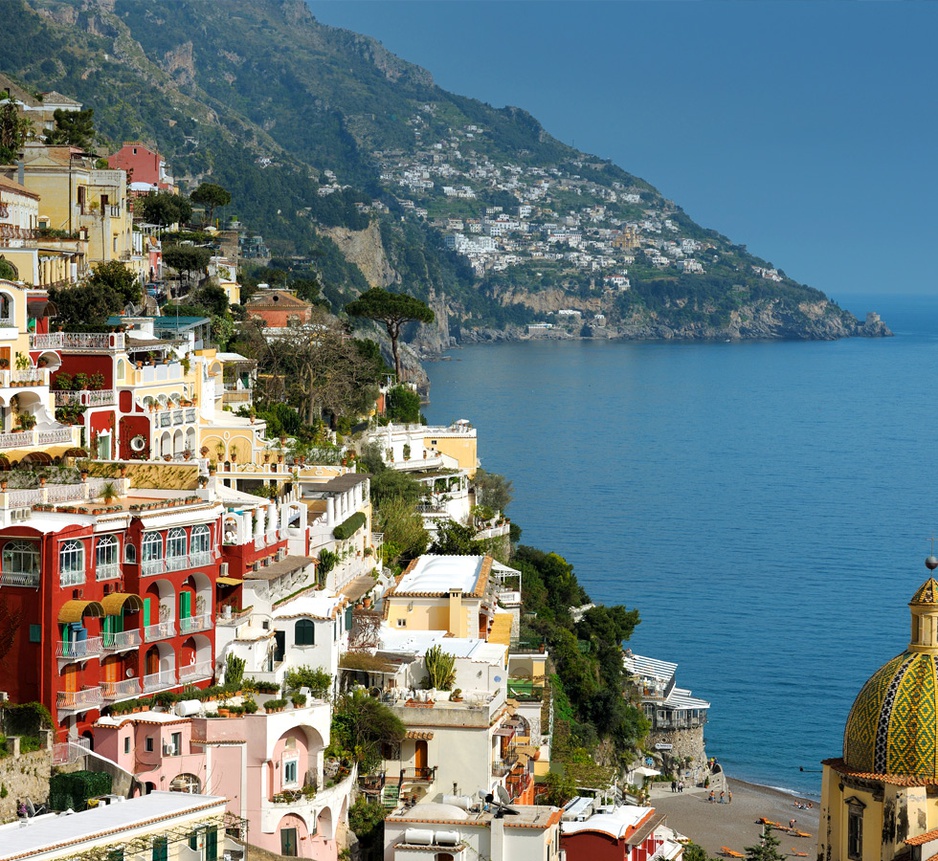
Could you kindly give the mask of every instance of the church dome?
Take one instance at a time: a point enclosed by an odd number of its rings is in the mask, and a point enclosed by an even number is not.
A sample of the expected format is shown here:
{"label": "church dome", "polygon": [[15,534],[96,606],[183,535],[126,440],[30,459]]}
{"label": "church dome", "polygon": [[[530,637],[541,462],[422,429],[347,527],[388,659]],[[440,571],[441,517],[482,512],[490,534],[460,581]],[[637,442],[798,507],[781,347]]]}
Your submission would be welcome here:
{"label": "church dome", "polygon": [[860,691],[849,714],[844,735],[844,762],[851,771],[938,779],[938,581],[931,577],[915,594],[909,604],[912,616],[912,637],[908,649],[877,670]]}

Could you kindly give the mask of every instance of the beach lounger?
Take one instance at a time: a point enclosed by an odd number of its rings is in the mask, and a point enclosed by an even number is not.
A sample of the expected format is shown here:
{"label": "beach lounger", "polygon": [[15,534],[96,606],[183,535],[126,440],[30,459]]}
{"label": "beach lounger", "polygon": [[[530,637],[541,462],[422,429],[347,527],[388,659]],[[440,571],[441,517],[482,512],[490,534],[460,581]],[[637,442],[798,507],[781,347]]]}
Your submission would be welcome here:
{"label": "beach lounger", "polygon": [[721,846],[721,854],[727,857],[734,858],[746,858],[745,854],[733,850],[725,846]]}
{"label": "beach lounger", "polygon": [[764,817],[760,817],[758,821],[761,824],[784,830],[786,827],[782,823],[770,820]]}
{"label": "beach lounger", "polygon": [[802,838],[809,838],[812,836],[810,833],[797,830],[794,830],[792,833],[796,836]]}
{"label": "beach lounger", "polygon": [[790,854],[796,857],[808,857],[808,853],[799,851],[793,846]]}

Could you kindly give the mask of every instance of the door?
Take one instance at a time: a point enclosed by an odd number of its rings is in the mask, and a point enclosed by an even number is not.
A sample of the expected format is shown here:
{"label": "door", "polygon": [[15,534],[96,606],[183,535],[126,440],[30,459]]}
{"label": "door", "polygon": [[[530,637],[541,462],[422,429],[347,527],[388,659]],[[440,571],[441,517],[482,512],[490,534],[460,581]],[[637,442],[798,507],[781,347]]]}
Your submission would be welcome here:
{"label": "door", "polygon": [[275,631],[275,639],[274,662],[279,663],[283,661],[285,653],[285,631]]}
{"label": "door", "polygon": [[297,857],[297,828],[282,828],[280,832],[281,838],[281,855],[289,857]]}
{"label": "door", "polygon": [[428,746],[426,740],[417,740],[415,746],[415,756],[414,760],[415,770],[415,777],[422,778],[426,773],[428,765]]}

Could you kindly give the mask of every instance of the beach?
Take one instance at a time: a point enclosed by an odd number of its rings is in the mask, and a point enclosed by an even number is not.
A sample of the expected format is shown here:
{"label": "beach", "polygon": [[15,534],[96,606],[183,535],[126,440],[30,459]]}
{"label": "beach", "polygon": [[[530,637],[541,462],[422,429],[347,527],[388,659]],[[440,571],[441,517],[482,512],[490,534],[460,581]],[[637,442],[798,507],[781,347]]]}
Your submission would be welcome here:
{"label": "beach", "polygon": [[711,803],[707,801],[708,790],[687,789],[682,793],[671,793],[669,784],[655,784],[650,802],[658,811],[667,814],[667,824],[702,847],[712,856],[722,855],[722,846],[744,854],[745,847],[755,845],[761,834],[760,816],[787,826],[791,819],[796,819],[795,830],[811,834],[810,838],[797,836],[786,831],[777,831],[776,835],[780,840],[779,851],[793,857],[816,856],[819,808],[815,800],[812,809],[799,809],[797,805],[806,803],[805,799],[774,789],[727,778],[727,785],[732,794],[732,803]]}

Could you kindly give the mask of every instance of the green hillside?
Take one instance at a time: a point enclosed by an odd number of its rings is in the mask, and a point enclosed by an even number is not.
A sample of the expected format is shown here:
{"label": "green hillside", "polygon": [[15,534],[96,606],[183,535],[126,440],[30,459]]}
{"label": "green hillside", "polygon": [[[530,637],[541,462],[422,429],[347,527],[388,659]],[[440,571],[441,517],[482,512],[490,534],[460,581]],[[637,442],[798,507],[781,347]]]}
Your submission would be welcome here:
{"label": "green hillside", "polygon": [[0,0],[5,32],[0,71],[34,92],[57,90],[94,109],[102,147],[141,138],[161,150],[184,189],[209,179],[231,190],[234,209],[251,230],[262,234],[276,256],[313,265],[335,305],[375,283],[437,301],[458,340],[525,333],[528,323],[543,322],[548,336],[721,338],[752,337],[828,338],[859,334],[883,334],[882,327],[860,327],[851,315],[729,240],[696,224],[650,185],[603,159],[578,152],[549,136],[532,116],[519,108],[498,109],[439,89],[428,72],[392,55],[372,38],[321,25],[300,0],[130,2],[119,0]]}

